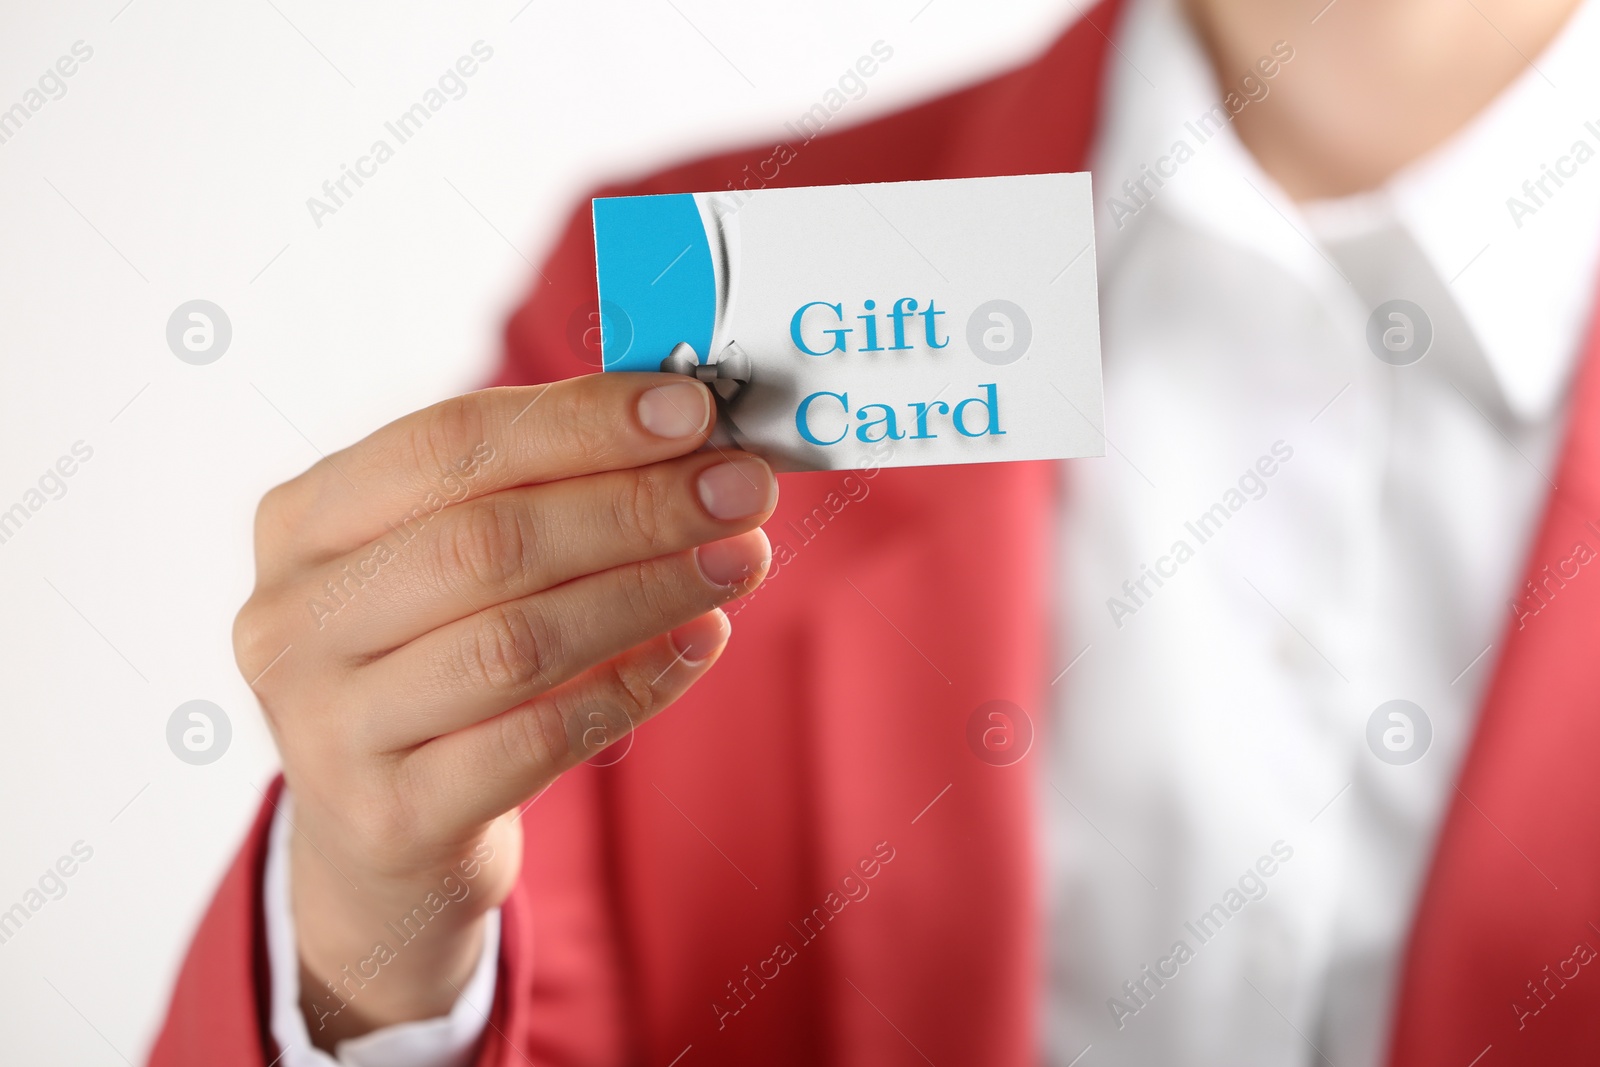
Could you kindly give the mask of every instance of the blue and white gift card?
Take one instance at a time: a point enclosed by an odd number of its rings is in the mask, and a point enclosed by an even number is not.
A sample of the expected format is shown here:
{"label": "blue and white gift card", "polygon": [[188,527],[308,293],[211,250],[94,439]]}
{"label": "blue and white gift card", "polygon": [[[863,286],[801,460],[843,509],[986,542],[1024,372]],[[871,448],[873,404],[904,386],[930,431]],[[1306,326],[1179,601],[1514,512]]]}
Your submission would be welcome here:
{"label": "blue and white gift card", "polygon": [[1078,173],[595,199],[593,203],[604,369],[688,373],[710,384],[719,399],[718,440],[760,454],[781,471],[1051,459],[1105,454],[1090,176]]}

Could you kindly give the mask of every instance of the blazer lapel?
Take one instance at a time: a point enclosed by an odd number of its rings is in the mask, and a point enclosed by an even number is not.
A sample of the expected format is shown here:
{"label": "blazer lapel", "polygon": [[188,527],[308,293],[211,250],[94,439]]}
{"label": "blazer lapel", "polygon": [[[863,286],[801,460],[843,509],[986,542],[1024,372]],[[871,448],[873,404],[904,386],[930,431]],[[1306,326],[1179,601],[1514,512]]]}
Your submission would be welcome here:
{"label": "blazer lapel", "polygon": [[[1012,762],[980,758],[973,739],[994,728],[1029,737],[1048,712],[1057,466],[1030,463],[884,471],[861,520],[867,536],[818,576],[812,592],[826,605],[824,630],[816,635],[817,662],[827,665],[828,690],[816,718],[818,876],[829,890],[880,845],[895,855],[871,883],[871,896],[848,906],[825,935],[831,1062],[859,1067],[892,1063],[1036,1063],[1040,933],[1034,861],[1034,754]],[[1099,4],[1037,62],[985,87],[982,106],[965,110],[942,166],[927,178],[1085,170],[1098,109],[1109,37],[1122,4]],[[1016,706],[1008,721],[986,718],[982,708],[995,700]]]}
{"label": "blazer lapel", "polygon": [[1595,765],[1600,752],[1600,333],[1592,329],[1574,397],[1553,491],[1525,569],[1526,582],[1510,612],[1502,651],[1441,837],[1413,928],[1397,1009],[1391,1059],[1393,1066],[1486,1064],[1600,1062],[1600,811],[1600,781]]}

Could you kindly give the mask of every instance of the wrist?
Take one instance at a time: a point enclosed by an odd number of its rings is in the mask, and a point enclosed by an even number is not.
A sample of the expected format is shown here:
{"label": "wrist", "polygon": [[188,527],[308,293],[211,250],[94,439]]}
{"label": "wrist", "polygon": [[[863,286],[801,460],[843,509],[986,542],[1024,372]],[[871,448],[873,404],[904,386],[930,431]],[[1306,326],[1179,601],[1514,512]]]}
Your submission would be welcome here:
{"label": "wrist", "polygon": [[502,898],[488,870],[509,866],[487,839],[459,859],[401,877],[360,869],[348,861],[337,866],[303,834],[295,833],[289,846],[290,892],[300,967],[300,1006],[313,1044],[330,1051],[337,1042],[389,1025],[447,1015],[472,974],[483,952],[486,915]]}

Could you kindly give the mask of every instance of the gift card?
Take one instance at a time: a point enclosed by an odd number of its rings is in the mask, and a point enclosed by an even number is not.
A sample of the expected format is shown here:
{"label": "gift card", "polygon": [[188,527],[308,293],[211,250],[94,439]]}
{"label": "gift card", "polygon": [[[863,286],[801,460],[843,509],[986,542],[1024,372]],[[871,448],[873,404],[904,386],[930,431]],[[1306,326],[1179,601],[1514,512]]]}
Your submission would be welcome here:
{"label": "gift card", "polygon": [[595,199],[593,205],[604,369],[692,374],[714,389],[719,410],[716,443],[750,450],[784,471],[1052,459],[1104,455],[1103,413],[1090,175],[1074,173]]}

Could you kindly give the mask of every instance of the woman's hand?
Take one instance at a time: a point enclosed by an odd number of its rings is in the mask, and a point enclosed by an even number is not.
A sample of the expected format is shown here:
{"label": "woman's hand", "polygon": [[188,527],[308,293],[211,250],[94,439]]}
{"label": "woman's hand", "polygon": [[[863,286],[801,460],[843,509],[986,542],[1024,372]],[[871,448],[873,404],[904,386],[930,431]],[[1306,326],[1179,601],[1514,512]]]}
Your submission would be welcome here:
{"label": "woman's hand", "polygon": [[[257,586],[234,624],[236,660],[264,707],[295,803],[290,885],[302,966],[302,1005],[314,1043],[322,1047],[380,1026],[446,1013],[480,956],[484,915],[510,893],[522,861],[517,809],[559,775],[669,705],[710,668],[727,640],[730,622],[718,606],[751,590],[766,574],[771,547],[759,527],[776,503],[776,482],[765,462],[744,453],[695,452],[707,438],[716,410],[705,386],[676,375],[608,373],[537,387],[488,390],[451,400],[400,419],[266,494],[256,520]],[[420,907],[419,935],[403,944],[384,927]],[[393,951],[375,960],[380,940]]]}

